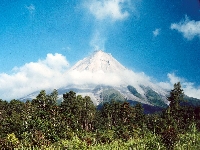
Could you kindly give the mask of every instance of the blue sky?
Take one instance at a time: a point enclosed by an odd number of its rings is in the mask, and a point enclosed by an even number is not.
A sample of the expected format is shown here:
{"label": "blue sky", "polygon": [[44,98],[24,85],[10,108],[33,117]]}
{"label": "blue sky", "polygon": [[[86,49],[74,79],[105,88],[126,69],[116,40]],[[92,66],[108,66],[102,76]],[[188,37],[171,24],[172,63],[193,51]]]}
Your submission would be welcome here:
{"label": "blue sky", "polygon": [[[0,5],[0,84],[0,93],[8,93],[9,90],[18,87],[20,83],[17,74],[24,71],[27,66],[43,63],[51,62],[51,59],[62,60],[55,65],[52,66],[61,67],[60,73],[66,68],[73,65],[79,60],[89,55],[95,50],[101,49],[109,53],[125,66],[137,72],[143,72],[164,87],[169,87],[168,84],[181,80],[186,91],[193,93],[193,97],[200,97],[197,93],[200,92],[200,71],[199,67],[200,61],[200,5],[198,0],[181,0],[177,1],[161,0],[153,0],[149,1],[141,0],[81,0],[77,1],[73,0],[50,0],[46,1],[32,0],[1,0]],[[15,98],[16,94],[10,97],[6,94],[1,98]],[[27,84],[25,81],[29,81],[27,75],[25,79],[21,79]],[[24,90],[21,86],[21,93]],[[30,90],[25,93],[32,92]]]}

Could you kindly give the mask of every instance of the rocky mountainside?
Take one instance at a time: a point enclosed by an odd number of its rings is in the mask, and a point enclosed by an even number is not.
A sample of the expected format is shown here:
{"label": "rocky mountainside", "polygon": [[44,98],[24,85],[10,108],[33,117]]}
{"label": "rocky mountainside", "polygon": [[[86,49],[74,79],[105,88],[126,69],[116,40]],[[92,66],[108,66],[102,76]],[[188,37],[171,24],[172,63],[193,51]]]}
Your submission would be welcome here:
{"label": "rocky mountainside", "polygon": [[[71,76],[71,80],[75,81],[63,88],[59,88],[58,92],[61,98],[63,94],[72,90],[78,94],[76,95],[90,96],[94,103],[97,105],[105,101],[108,101],[113,99],[121,101],[127,100],[137,102],[154,106],[158,106],[165,107],[167,103],[166,96],[169,93],[157,85],[151,82],[148,77],[146,77],[144,73],[136,73],[128,69],[121,64],[114,58],[113,58],[111,54],[106,53],[102,51],[95,51],[92,55],[83,59],[79,61],[67,71]],[[35,92],[23,98],[23,100],[30,99],[34,98],[38,92]]]}

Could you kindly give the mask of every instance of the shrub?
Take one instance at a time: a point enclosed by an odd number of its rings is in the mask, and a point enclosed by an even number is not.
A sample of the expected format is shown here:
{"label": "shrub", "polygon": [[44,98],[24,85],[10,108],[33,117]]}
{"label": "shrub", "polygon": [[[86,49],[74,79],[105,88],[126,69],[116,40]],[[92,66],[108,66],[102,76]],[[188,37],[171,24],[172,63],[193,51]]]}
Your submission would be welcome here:
{"label": "shrub", "polygon": [[14,133],[10,133],[12,134],[8,134],[6,138],[2,139],[0,139],[0,149],[12,149],[17,148],[20,143],[18,139],[18,137],[17,139]]}
{"label": "shrub", "polygon": [[178,131],[174,128],[172,127],[170,127],[164,131],[161,136],[162,137],[162,141],[166,147],[166,148],[170,150],[174,148],[175,145],[179,139],[178,135]]}

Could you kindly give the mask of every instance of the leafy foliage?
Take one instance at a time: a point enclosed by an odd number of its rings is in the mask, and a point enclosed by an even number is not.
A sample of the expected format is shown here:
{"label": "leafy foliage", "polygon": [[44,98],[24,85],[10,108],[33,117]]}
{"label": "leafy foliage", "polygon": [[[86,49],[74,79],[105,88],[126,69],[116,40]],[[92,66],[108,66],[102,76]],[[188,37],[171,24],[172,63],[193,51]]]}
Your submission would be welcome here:
{"label": "leafy foliage", "polygon": [[[137,104],[133,106],[127,101],[111,100],[103,103],[101,109],[97,110],[89,96],[83,97],[72,91],[63,94],[63,101],[58,105],[58,94],[57,90],[51,91],[53,92],[47,95],[45,90],[41,91],[36,98],[31,101],[22,102],[18,100],[12,100],[9,102],[0,100],[0,149],[85,149],[200,149],[200,107],[196,107],[188,105],[180,105],[184,97],[183,91],[181,88],[180,83],[176,83],[168,98],[170,104],[162,113],[149,114],[145,115],[141,104]],[[149,90],[147,93],[147,97],[153,101],[155,101],[150,98],[155,96],[154,92]],[[105,92],[104,94],[109,94],[108,98],[116,98],[115,94]],[[132,89],[131,91],[137,95],[136,90]]]}

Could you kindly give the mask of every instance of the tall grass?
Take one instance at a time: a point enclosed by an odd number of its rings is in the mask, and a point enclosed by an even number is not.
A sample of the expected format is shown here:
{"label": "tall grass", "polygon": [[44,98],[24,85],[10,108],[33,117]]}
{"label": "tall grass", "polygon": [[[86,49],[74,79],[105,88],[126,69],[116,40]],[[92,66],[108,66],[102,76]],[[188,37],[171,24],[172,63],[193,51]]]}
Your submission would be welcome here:
{"label": "tall grass", "polygon": [[[87,143],[76,136],[71,140],[61,140],[48,146],[34,147],[25,147],[22,142],[17,148],[14,149],[25,150],[39,150],[43,149],[48,150],[54,150],[52,149],[58,150],[62,150],[64,149],[69,150],[73,149],[74,150],[167,150],[167,149],[164,144],[163,144],[160,136],[150,133],[148,133],[142,137],[132,138],[129,140],[125,142],[121,140],[115,140],[109,143],[98,143],[94,141],[91,145],[87,145]],[[195,150],[200,149],[200,133],[195,130],[194,126],[191,131],[184,134],[179,134],[179,139],[176,143],[173,149],[176,150]]]}

